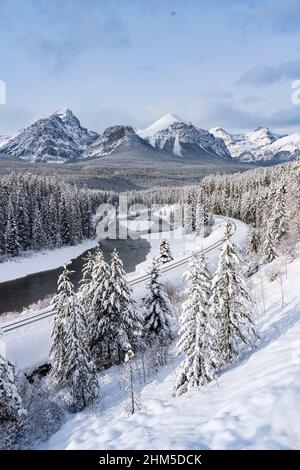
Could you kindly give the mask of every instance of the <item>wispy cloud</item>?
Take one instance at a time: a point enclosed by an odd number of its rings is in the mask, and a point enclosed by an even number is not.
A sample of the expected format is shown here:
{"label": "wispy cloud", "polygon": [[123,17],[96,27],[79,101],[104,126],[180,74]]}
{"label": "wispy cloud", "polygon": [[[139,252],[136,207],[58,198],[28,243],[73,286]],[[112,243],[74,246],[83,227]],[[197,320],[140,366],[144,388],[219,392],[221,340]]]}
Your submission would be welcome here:
{"label": "wispy cloud", "polygon": [[238,85],[242,85],[247,84],[251,85],[256,86],[268,85],[276,82],[280,80],[287,79],[292,80],[300,77],[300,60],[296,60],[294,61],[290,61],[275,65],[260,65],[253,68],[249,70],[242,75],[237,82]]}
{"label": "wispy cloud", "polygon": [[[0,7],[0,23],[2,31],[11,36],[12,41],[16,41],[19,47],[40,61],[48,61],[53,68],[65,67],[75,58],[90,51],[103,48],[112,50],[131,47],[131,37],[129,29],[119,13],[117,8],[113,8],[114,0],[110,9],[102,1],[88,0],[84,2],[76,2],[68,0],[61,2],[57,0],[35,2],[28,0],[24,10],[24,1],[14,0],[10,2],[6,0],[1,0]],[[19,22],[21,13],[23,21]]]}
{"label": "wispy cloud", "polygon": [[287,109],[281,109],[271,114],[268,119],[269,125],[274,127],[286,129],[295,128],[300,128],[300,117],[299,106],[294,106]]}

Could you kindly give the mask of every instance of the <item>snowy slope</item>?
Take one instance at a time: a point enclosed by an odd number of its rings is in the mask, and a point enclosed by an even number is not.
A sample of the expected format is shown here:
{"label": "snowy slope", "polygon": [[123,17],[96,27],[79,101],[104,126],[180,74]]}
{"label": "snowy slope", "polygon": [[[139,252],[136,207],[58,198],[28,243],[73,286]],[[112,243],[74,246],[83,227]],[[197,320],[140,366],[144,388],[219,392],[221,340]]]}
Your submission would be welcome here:
{"label": "snowy slope", "polygon": [[67,109],[62,111],[59,111],[46,118],[40,119],[11,138],[1,147],[1,152],[10,155],[18,157],[30,162],[63,162],[80,158],[82,151],[95,140],[98,134],[89,131],[81,126],[79,121],[74,115],[71,110]]}
{"label": "snowy slope", "polygon": [[145,138],[149,143],[153,147],[160,150],[164,150],[178,157],[203,157],[207,154],[230,161],[231,157],[222,139],[216,137],[207,131],[196,127],[192,124],[181,121],[175,115],[167,114],[146,129],[138,131],[140,137]]}
{"label": "snowy slope", "polygon": [[295,158],[300,156],[300,132],[296,132],[296,133],[286,136],[280,138],[273,143],[269,147],[269,151],[274,155],[280,156],[281,154],[283,160]]}
{"label": "snowy slope", "polygon": [[300,321],[299,298],[296,294],[300,281],[300,258],[288,266],[288,278],[282,274],[285,307],[281,308],[281,292],[277,281],[269,282],[263,271],[254,276],[253,282],[256,286],[252,293],[259,295],[263,286],[265,293],[266,310],[260,308],[256,315],[256,319],[261,339],[256,351],[244,354],[241,360],[225,370],[216,382],[210,384],[202,391],[192,391],[176,398],[173,393],[175,370],[181,358],[174,358],[168,366],[162,369],[155,379],[144,388],[141,394],[142,409],[129,417],[125,412],[124,394],[120,393],[117,368],[113,368],[102,377],[102,404],[98,410],[87,410],[72,417],[50,440],[46,448],[53,449],[250,449],[300,449]]}
{"label": "snowy slope", "polygon": [[296,157],[299,152],[300,146],[300,133],[296,133],[289,136],[282,136],[275,134],[266,127],[259,127],[256,130],[242,134],[232,134],[221,128],[214,128],[209,131],[216,137],[223,139],[230,153],[233,158],[245,162],[265,162],[270,163],[285,160],[290,160]]}
{"label": "snowy slope", "polygon": [[140,135],[141,138],[146,139],[153,137],[156,133],[164,130],[171,126],[173,124],[179,122],[185,122],[184,120],[173,114],[168,113],[156,121],[144,130],[141,129],[137,131],[138,135]]}
{"label": "snowy slope", "polygon": [[73,113],[70,109],[65,109],[56,112],[55,115],[59,117],[63,123],[69,136],[80,150],[83,150],[91,144],[99,135],[98,133],[93,131],[89,131],[85,128],[82,127],[79,120]]}
{"label": "snowy slope", "polygon": [[97,246],[99,240],[95,239],[87,240],[75,245],[62,247],[53,249],[44,249],[40,251],[31,253],[30,256],[27,252],[27,256],[14,258],[1,263],[0,279],[0,283],[9,281],[30,275],[31,274],[58,268],[64,264],[68,264],[71,260],[76,258],[86,251]]}
{"label": "snowy slope", "polygon": [[125,126],[120,125],[114,126],[108,128],[87,148],[83,154],[83,158],[94,158],[109,155],[120,148],[124,144],[129,144],[127,145],[135,144],[143,146],[145,145],[144,141],[135,133],[134,129],[130,126]]}
{"label": "snowy slope", "polygon": [[5,144],[10,138],[10,136],[4,135],[0,135],[0,150],[1,148],[1,147],[5,145]]}

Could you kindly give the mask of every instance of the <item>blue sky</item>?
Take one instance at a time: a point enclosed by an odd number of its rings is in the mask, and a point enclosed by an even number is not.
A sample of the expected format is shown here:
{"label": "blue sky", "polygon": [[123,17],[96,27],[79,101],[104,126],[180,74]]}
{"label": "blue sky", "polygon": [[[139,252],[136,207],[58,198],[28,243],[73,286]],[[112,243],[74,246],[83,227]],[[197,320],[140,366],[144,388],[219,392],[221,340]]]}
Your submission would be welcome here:
{"label": "blue sky", "polygon": [[11,133],[60,108],[70,107],[85,126],[98,131],[115,124],[131,124],[137,127],[143,127],[170,111],[204,128],[220,126],[232,131],[254,128],[263,125],[285,132],[300,129],[300,107],[291,103],[291,82],[300,78],[300,0],[103,0],[0,0],[0,79],[7,83],[7,105],[0,105],[0,134]]}

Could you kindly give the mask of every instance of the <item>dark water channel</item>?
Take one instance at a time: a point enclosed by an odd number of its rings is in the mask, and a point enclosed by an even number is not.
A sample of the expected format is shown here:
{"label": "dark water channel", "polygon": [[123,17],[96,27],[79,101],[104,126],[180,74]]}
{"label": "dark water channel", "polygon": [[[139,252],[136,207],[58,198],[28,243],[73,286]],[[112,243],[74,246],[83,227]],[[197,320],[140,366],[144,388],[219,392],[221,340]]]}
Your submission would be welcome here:
{"label": "dark water channel", "polygon": [[[22,278],[6,282],[0,283],[0,314],[16,311],[20,312],[25,308],[34,303],[56,292],[58,275],[62,272],[62,267],[59,268],[32,274]],[[134,271],[137,264],[145,261],[146,257],[150,250],[150,245],[148,241],[142,238],[134,239],[129,238],[124,240],[102,240],[100,246],[104,254],[106,261],[110,261],[111,253],[115,247],[123,261],[125,270],[129,273]],[[87,252],[72,260],[72,263],[68,266],[70,270],[74,271],[71,278],[76,287],[81,278],[81,272]],[[165,230],[170,226],[166,226],[161,220],[157,219],[153,231],[160,232]],[[96,248],[87,251],[94,252]]]}

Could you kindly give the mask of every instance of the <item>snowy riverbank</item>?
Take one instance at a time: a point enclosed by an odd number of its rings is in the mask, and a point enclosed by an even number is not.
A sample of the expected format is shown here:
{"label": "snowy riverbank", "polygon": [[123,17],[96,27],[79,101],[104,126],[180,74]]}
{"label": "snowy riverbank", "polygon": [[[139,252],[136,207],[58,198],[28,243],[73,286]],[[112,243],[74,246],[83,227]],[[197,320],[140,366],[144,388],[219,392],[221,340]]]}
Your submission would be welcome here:
{"label": "snowy riverbank", "polygon": [[44,250],[33,253],[27,256],[15,258],[0,264],[0,283],[9,281],[24,277],[28,275],[53,269],[55,269],[66,263],[69,264],[72,259],[76,258],[86,251],[97,246],[98,242],[97,239],[89,239],[77,245],[71,246],[66,246],[50,250]]}

